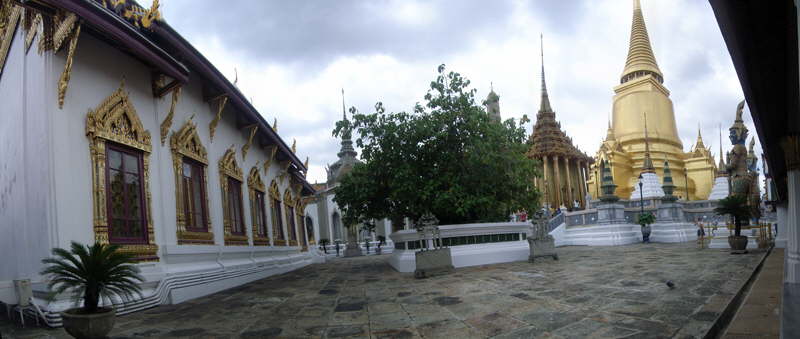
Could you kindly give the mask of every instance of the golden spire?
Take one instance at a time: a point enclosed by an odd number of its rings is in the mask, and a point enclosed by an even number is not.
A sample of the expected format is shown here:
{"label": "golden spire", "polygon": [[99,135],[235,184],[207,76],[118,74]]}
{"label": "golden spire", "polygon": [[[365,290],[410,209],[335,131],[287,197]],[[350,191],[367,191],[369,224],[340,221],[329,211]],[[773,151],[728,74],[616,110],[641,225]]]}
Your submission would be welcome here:
{"label": "golden spire", "polygon": [[550,104],[549,97],[546,87],[545,76],[543,50],[543,36],[544,35],[540,34],[540,41],[541,63],[541,93],[540,112],[553,112]]}
{"label": "golden spire", "polygon": [[645,143],[645,157],[643,163],[642,173],[652,173],[655,171],[652,160],[650,155],[649,140],[648,135],[647,124],[646,113],[644,113],[644,121]]}
{"label": "golden spire", "polygon": [[699,123],[698,126],[698,131],[697,140],[695,146],[695,150],[699,149],[700,148],[705,148],[705,146],[702,138]]}
{"label": "golden spire", "polygon": [[635,78],[649,74],[653,74],[660,83],[663,83],[663,75],[658,67],[650,42],[639,0],[633,0],[634,6],[628,55],[621,79],[621,84]]}
{"label": "golden spire", "polygon": [[727,176],[727,172],[726,167],[724,160],[724,152],[722,146],[721,126],[720,125],[719,132],[719,146],[720,150],[719,157],[719,162],[717,172],[717,177],[722,177]]}
{"label": "golden spire", "polygon": [[605,141],[612,141],[616,139],[616,138],[612,129],[610,119],[608,122],[608,126],[607,133]]}

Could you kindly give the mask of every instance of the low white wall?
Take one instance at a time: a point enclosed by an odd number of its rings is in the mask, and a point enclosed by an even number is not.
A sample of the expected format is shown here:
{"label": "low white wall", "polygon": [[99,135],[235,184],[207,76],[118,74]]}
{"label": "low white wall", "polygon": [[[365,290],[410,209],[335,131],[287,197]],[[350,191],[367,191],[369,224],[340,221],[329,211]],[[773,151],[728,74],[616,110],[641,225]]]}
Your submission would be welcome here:
{"label": "low white wall", "polygon": [[[522,239],[514,241],[450,246],[451,254],[454,268],[527,260],[530,252],[527,240]],[[440,226],[441,238],[496,234],[523,234],[530,235],[531,224],[523,222],[508,222],[506,223],[484,223]],[[415,253],[419,250],[398,249],[396,244],[417,241],[421,239],[416,230],[402,230],[389,235],[395,244],[395,248],[389,260],[389,264],[399,272],[413,272],[416,268],[416,260]]]}

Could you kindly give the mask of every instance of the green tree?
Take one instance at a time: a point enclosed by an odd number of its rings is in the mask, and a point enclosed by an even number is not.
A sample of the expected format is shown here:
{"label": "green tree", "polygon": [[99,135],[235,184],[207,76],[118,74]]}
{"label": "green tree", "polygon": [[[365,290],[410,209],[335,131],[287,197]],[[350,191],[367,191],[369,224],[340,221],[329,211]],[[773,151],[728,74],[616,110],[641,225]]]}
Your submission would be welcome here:
{"label": "green tree", "polygon": [[333,133],[336,137],[357,131],[356,145],[362,149],[363,164],[356,165],[350,173],[342,179],[334,200],[343,208],[343,224],[351,225],[376,219],[388,218],[394,222],[402,222],[404,216],[416,220],[426,212],[431,212],[444,224],[476,222],[505,221],[512,212],[537,210],[539,194],[532,184],[534,177],[538,175],[536,162],[525,155],[529,147],[524,124],[530,121],[525,116],[518,122],[512,118],[500,123],[492,121],[482,105],[475,102],[475,90],[469,88],[470,82],[456,72],[445,73],[445,66],[438,67],[438,75],[425,96],[425,105],[416,104],[412,113],[403,112],[387,113],[379,101],[375,106],[375,113],[361,114],[354,108],[349,108],[354,118],[338,122]]}

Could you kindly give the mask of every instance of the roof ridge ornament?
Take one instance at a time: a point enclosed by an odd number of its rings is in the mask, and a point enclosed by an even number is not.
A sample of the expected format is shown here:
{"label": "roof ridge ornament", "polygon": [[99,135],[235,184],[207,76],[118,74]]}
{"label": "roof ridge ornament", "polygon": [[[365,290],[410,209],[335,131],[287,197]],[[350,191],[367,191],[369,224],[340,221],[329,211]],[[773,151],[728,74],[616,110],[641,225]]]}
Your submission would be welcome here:
{"label": "roof ridge ornament", "polygon": [[540,34],[540,41],[541,63],[541,94],[540,107],[539,112],[553,112],[549,99],[549,95],[547,91],[545,77],[544,59],[543,48],[543,34]]}

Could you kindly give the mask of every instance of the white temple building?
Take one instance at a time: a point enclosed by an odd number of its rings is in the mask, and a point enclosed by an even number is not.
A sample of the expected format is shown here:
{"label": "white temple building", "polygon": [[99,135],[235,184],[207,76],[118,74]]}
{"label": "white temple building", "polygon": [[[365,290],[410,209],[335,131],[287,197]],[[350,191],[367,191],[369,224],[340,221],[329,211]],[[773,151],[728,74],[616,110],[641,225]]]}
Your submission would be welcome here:
{"label": "white temple building", "polygon": [[31,280],[35,304],[41,308],[47,325],[59,326],[59,312],[73,305],[65,295],[51,299],[39,271],[54,247],[68,248],[71,242],[120,244],[123,251],[134,254],[145,279],[142,298],[116,308],[120,314],[168,303],[177,303],[324,260],[313,245],[319,238],[315,210],[306,206],[315,191],[305,178],[307,167],[280,135],[219,70],[161,18],[157,5],[146,10],[131,1],[117,2],[93,0],[36,0],[10,4],[0,12],[0,100],[2,107],[0,130],[0,250],[0,303],[18,304],[14,280]]}

